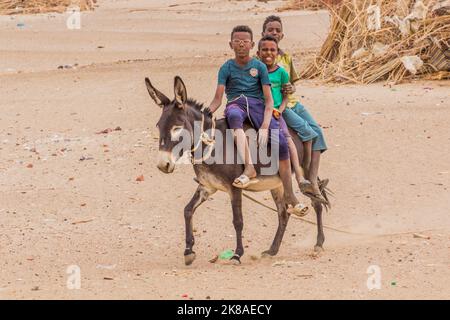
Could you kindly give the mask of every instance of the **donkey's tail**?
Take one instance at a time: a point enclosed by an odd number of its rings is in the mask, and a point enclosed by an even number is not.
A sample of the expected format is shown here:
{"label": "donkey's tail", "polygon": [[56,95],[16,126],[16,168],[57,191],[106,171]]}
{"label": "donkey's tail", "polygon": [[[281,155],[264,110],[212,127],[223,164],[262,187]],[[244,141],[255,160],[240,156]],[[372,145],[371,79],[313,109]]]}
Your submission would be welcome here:
{"label": "donkey's tail", "polygon": [[327,186],[329,182],[329,179],[320,180],[322,179],[318,178],[318,179],[318,183],[320,192],[327,202],[326,204],[323,204],[327,212],[328,212],[329,209],[331,209],[331,203],[329,199],[330,196],[334,196],[334,192],[329,188]]}

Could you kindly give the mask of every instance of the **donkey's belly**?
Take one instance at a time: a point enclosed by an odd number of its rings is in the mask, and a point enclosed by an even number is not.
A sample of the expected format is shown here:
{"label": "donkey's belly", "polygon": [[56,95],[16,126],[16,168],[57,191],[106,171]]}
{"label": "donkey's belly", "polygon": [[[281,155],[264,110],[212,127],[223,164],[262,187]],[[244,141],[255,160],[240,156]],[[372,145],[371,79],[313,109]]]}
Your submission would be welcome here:
{"label": "donkey's belly", "polygon": [[[198,181],[204,186],[212,190],[218,190],[223,191],[229,193],[233,187],[232,186],[233,178],[230,177],[238,176],[237,172],[230,172],[230,176],[223,174],[226,173],[225,167],[223,171],[216,172],[212,172],[210,167],[206,166],[195,166],[194,169],[196,173]],[[279,175],[275,175],[269,176],[259,176],[256,178],[260,181],[242,190],[256,192],[270,190],[275,189],[283,185]]]}
{"label": "donkey's belly", "polygon": [[281,186],[282,186],[282,182],[279,176],[277,175],[273,175],[275,176],[259,176],[256,178],[260,181],[259,182],[255,184],[253,184],[244,190],[255,192],[270,190],[275,189]]}
{"label": "donkey's belly", "polygon": [[219,190],[228,193],[231,188],[230,184],[223,179],[224,178],[220,176],[211,172],[204,167],[200,167],[196,172],[197,178],[199,180],[200,184],[211,190]]}

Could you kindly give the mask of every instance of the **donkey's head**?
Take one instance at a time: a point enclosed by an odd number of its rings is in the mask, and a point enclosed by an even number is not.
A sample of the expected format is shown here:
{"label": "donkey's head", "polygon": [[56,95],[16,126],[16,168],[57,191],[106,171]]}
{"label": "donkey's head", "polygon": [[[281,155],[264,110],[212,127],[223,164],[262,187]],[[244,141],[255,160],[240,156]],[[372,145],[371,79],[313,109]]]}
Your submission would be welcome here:
{"label": "donkey's head", "polygon": [[[186,110],[187,95],[186,88],[181,78],[177,76],[174,80],[174,99],[171,100],[166,96],[155,88],[153,86],[148,78],[144,78],[149,93],[151,97],[162,109],[162,113],[157,125],[159,132],[159,157],[157,166],[163,173],[172,173],[175,167],[175,163],[182,155],[183,148],[175,148],[179,143],[180,139],[186,140],[186,132],[190,139],[192,135],[193,129]],[[186,145],[186,141],[183,141],[186,148],[191,146],[190,142]]]}

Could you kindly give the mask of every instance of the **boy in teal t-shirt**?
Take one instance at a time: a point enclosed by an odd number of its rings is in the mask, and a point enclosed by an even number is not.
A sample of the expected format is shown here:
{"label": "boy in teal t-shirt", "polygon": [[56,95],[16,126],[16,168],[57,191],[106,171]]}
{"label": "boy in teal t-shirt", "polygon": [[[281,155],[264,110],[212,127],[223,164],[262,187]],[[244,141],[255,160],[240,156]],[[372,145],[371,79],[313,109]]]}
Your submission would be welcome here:
{"label": "boy in teal t-shirt", "polygon": [[277,40],[271,36],[265,36],[259,41],[258,48],[258,57],[267,67],[271,84],[271,88],[274,104],[274,115],[280,122],[280,128],[287,140],[288,144],[291,163],[293,164],[297,182],[300,186],[303,184],[308,183],[304,177],[304,173],[300,165],[296,147],[289,133],[286,123],[281,115],[287,106],[289,99],[288,95],[282,93],[283,86],[290,83],[289,76],[286,70],[277,64],[278,48]]}
{"label": "boy in teal t-shirt", "polygon": [[[243,129],[244,121],[249,119],[258,131],[258,139],[261,146],[267,143],[269,130],[276,130],[280,129],[279,121],[273,118],[272,112],[273,108],[273,100],[271,90],[271,84],[266,66],[260,61],[251,57],[250,52],[254,45],[252,30],[247,26],[236,26],[231,33],[230,46],[236,56],[222,65],[219,71],[216,92],[213,100],[207,109],[210,113],[214,113],[221,105],[224,92],[227,96],[228,102],[225,111],[225,115],[229,128],[233,129],[238,153],[244,161],[244,172],[232,182],[234,187],[244,189],[251,185],[259,182],[245,133]],[[284,197],[288,206],[292,206],[287,211],[291,214],[302,215],[307,214],[293,192],[291,166],[288,146],[284,135],[280,131],[278,144],[279,150],[279,173],[284,189]]]}

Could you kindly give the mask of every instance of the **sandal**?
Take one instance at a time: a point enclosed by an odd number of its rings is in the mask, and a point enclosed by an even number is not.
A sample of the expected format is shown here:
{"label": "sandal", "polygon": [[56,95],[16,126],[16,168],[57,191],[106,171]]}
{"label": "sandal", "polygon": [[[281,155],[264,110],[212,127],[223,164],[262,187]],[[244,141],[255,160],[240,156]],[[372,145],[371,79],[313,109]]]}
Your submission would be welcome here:
{"label": "sandal", "polygon": [[258,183],[260,181],[256,178],[250,178],[246,175],[242,174],[242,175],[235,179],[235,180],[232,185],[238,188],[244,189],[250,186],[250,185]]}
{"label": "sandal", "polygon": [[299,217],[303,217],[309,213],[309,207],[304,205],[300,203],[299,203],[293,207],[290,204],[288,210],[286,211],[290,214],[293,214]]}

